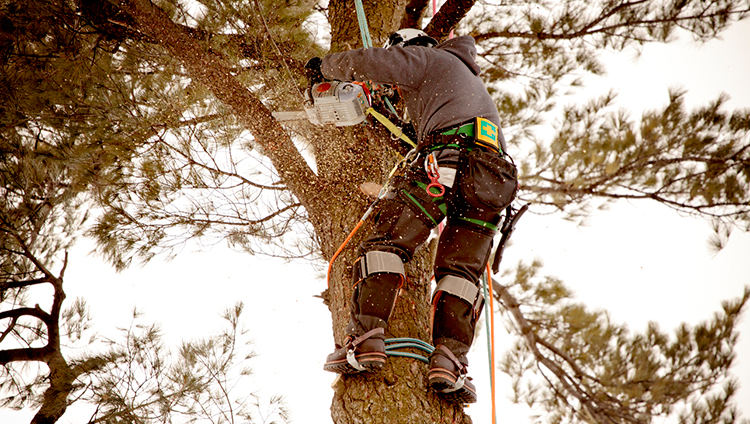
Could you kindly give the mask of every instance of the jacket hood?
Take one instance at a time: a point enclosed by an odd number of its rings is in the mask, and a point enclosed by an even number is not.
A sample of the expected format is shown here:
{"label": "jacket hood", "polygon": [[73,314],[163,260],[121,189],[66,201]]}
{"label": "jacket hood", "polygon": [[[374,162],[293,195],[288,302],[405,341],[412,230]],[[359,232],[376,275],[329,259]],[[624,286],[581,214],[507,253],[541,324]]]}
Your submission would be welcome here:
{"label": "jacket hood", "polygon": [[455,37],[444,42],[434,48],[446,51],[461,59],[464,64],[471,70],[474,75],[479,75],[480,69],[476,62],[476,48],[474,38],[468,35]]}

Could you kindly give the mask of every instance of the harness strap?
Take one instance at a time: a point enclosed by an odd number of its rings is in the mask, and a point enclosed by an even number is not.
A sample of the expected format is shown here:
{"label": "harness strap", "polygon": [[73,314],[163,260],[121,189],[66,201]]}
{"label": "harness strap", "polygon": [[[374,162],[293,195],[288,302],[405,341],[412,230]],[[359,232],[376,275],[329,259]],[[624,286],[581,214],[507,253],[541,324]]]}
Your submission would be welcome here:
{"label": "harness strap", "polygon": [[400,274],[403,283],[405,276],[405,271],[403,262],[397,254],[389,252],[379,251],[369,251],[357,260],[353,269],[354,275],[354,281],[361,281],[370,275],[380,273],[389,273]]}
{"label": "harness strap", "polygon": [[435,146],[455,144],[465,148],[480,148],[497,154],[504,155],[498,140],[499,134],[499,129],[495,124],[484,118],[476,117],[471,120],[471,122],[460,124],[453,127],[440,129],[429,134],[424,138],[423,142],[431,151]]}
{"label": "harness strap", "polygon": [[398,196],[417,216],[424,224],[431,228],[437,226],[442,219],[446,211],[441,208],[441,204],[434,202],[441,198],[433,198],[429,196],[425,190],[428,186],[421,183],[423,190],[411,190],[403,189],[399,191]]}
{"label": "harness strap", "polygon": [[433,295],[433,302],[437,294],[442,291],[443,292],[448,293],[465,301],[474,308],[474,313],[478,316],[484,304],[484,296],[477,286],[467,279],[451,275],[446,275],[438,282]]}

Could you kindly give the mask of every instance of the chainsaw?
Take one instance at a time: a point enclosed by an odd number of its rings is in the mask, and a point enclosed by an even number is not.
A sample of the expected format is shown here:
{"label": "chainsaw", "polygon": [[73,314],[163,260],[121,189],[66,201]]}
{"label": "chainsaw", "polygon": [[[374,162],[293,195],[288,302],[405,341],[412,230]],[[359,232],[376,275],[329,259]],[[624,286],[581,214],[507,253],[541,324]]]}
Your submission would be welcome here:
{"label": "chainsaw", "polygon": [[365,120],[366,112],[370,105],[369,97],[362,85],[339,81],[325,81],[311,85],[313,86],[305,91],[305,102],[304,111],[271,112],[278,121],[301,120],[307,119],[314,125],[352,126],[360,123]]}

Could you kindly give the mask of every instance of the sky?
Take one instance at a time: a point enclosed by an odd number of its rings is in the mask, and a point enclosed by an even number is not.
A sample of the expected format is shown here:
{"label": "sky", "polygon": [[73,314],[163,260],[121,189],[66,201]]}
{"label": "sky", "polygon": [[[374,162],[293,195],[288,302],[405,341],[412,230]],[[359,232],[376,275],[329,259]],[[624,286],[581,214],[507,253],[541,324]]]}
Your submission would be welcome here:
{"label": "sky", "polygon": [[[129,325],[133,306],[142,311],[147,321],[160,321],[166,340],[176,346],[179,341],[219,331],[222,310],[241,300],[245,303],[244,320],[258,356],[250,362],[260,395],[283,394],[294,423],[329,423],[334,374],[322,371],[323,361],[333,348],[330,312],[315,296],[325,288],[325,276],[308,263],[249,256],[218,246],[205,250],[189,245],[172,261],[155,260],[143,268],[135,267],[119,274],[89,253],[94,247],[85,241],[72,250],[64,284],[69,301],[80,295],[86,298],[100,334],[116,336],[115,328]],[[632,331],[643,331],[649,321],[657,322],[664,331],[670,332],[683,322],[693,325],[711,318],[720,308],[721,301],[738,297],[750,282],[750,234],[734,230],[726,247],[716,254],[709,247],[710,225],[704,220],[683,216],[663,206],[644,202],[618,202],[608,210],[598,211],[582,226],[563,220],[557,215],[526,214],[520,221],[500,268],[507,269],[521,260],[543,259],[545,274],[561,278],[575,293],[577,299],[593,309],[607,309],[614,321],[626,323]],[[619,90],[619,102],[632,110],[653,109],[667,104],[667,87],[686,87],[689,107],[715,99],[721,91],[732,96],[726,108],[750,108],[750,55],[746,54],[750,33],[750,19],[732,26],[720,39],[700,46],[687,39],[668,45],[647,45],[640,56],[626,53],[606,58],[608,77],[588,81],[587,95],[594,96],[614,87]],[[479,392],[479,402],[466,410],[476,423],[490,423],[487,347],[482,334],[471,351],[469,368]],[[743,416],[750,419],[750,319],[744,311],[734,373],[742,384],[736,404],[744,408]],[[528,408],[511,404],[509,378],[497,373],[498,422],[530,423]],[[0,423],[28,423],[34,411],[0,411]],[[504,328],[498,324],[495,343],[498,356],[512,342]],[[81,410],[74,407],[58,422],[77,423],[84,419]]]}

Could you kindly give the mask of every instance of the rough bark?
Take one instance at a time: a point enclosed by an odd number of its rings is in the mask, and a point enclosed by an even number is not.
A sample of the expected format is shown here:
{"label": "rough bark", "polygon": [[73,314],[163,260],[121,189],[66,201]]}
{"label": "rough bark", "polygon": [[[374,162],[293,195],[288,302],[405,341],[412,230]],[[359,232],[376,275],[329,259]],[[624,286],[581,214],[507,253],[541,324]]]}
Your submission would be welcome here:
{"label": "rough bark", "polygon": [[[334,385],[335,391],[331,408],[333,422],[337,424],[362,423],[467,423],[471,421],[460,406],[445,402],[426,388],[426,364],[414,359],[391,357],[383,371],[372,375],[342,376]],[[337,137],[335,152],[326,152],[331,160],[326,162],[330,174],[350,174],[353,169],[357,171],[348,184],[353,185],[336,190],[358,200],[358,207],[353,210],[348,202],[330,205],[332,219],[331,238],[321,238],[323,251],[335,251],[343,238],[356,224],[369,201],[358,194],[354,195],[349,191],[370,178],[381,182],[392,165],[394,155],[384,150],[389,135],[372,130],[351,128],[350,137]],[[407,268],[407,281],[399,296],[385,337],[407,337],[430,341],[430,289],[432,250],[428,246],[421,248]],[[346,251],[334,264],[327,296],[332,315],[334,340],[340,343],[345,336],[343,331],[348,321],[348,304],[351,294],[351,264],[355,258],[356,245],[371,229],[364,225]],[[364,1],[364,6],[374,46],[382,43],[388,35],[399,28],[405,13],[407,1],[389,2]],[[362,46],[354,8],[348,3],[337,0],[328,3],[332,28],[332,52]],[[351,167],[346,158],[352,158],[356,167]],[[347,153],[357,153],[350,157]]]}

